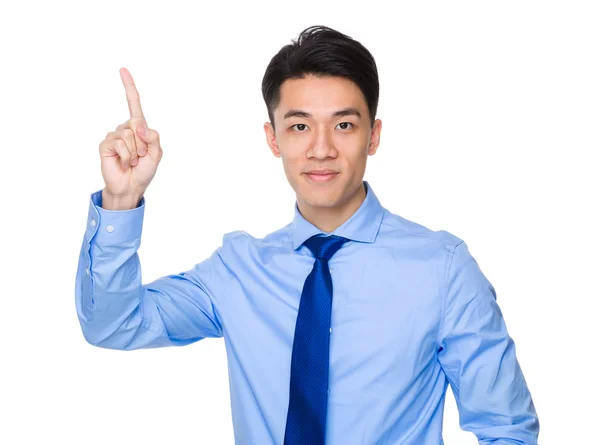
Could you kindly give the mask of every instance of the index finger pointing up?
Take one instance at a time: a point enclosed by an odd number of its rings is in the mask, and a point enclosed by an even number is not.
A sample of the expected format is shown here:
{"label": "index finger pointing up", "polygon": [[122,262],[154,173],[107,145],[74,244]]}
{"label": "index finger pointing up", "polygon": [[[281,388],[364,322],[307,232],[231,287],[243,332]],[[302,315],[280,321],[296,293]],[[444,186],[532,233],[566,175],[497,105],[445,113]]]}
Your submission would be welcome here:
{"label": "index finger pointing up", "polygon": [[145,120],[142,110],[138,92],[134,83],[132,76],[126,68],[121,68],[120,71],[121,78],[126,91],[126,96],[129,108],[131,118],[140,118],[143,120]]}

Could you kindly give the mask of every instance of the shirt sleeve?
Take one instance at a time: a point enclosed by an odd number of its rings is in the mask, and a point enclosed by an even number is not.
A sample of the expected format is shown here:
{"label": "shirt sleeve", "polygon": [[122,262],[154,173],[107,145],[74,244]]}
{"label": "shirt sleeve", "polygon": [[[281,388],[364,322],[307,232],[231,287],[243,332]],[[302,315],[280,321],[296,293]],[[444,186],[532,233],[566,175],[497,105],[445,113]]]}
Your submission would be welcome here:
{"label": "shirt sleeve", "polygon": [[438,341],[438,359],[449,382],[457,403],[460,425],[463,430],[473,432],[481,445],[538,445],[539,420],[523,374],[517,359],[514,341],[509,335],[503,316],[496,300],[496,291],[479,268],[478,264],[469,251],[465,242],[461,240],[454,248],[448,264],[446,296],[444,306],[443,320]]}
{"label": "shirt sleeve", "polygon": [[142,198],[136,209],[117,211],[101,209],[101,190],[91,194],[86,228],[81,247],[76,277],[75,294],[76,310],[84,337],[88,343],[102,348],[125,350],[187,345],[207,337],[223,337],[223,331],[218,312],[216,298],[225,292],[232,275],[223,262],[218,248],[210,256],[189,270],[176,274],[167,275],[147,284],[142,284],[141,266],[137,251],[140,245],[146,199]]}

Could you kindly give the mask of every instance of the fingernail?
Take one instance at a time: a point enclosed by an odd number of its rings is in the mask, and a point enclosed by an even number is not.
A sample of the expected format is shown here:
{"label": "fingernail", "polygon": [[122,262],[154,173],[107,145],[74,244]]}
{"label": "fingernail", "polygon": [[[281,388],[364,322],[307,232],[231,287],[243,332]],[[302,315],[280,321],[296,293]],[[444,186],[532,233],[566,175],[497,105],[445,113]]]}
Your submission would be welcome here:
{"label": "fingernail", "polygon": [[136,158],[131,160],[131,165],[133,166],[137,165],[139,161],[137,157]]}
{"label": "fingernail", "polygon": [[146,148],[147,147],[143,146],[138,149],[138,155],[140,156],[144,156],[146,153]]}

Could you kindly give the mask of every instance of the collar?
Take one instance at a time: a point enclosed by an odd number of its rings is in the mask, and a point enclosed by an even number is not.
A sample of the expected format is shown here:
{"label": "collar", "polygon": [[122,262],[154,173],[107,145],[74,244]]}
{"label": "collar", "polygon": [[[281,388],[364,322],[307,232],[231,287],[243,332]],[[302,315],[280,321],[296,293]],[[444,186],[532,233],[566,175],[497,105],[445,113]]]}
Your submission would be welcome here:
{"label": "collar", "polygon": [[366,196],[361,205],[350,218],[332,232],[324,232],[305,219],[301,214],[298,208],[297,199],[294,206],[294,216],[292,224],[292,237],[294,250],[298,249],[308,238],[321,233],[327,235],[331,234],[347,238],[351,240],[371,243],[375,241],[378,232],[383,218],[384,210],[373,190],[367,181],[362,180],[366,192]]}

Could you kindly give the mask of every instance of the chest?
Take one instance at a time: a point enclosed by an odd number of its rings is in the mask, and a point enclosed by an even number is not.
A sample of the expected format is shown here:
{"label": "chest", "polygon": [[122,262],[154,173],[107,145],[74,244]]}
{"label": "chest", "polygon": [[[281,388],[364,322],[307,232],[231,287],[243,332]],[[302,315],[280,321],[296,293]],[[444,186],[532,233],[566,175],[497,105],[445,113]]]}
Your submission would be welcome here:
{"label": "chest", "polygon": [[[357,257],[343,256],[330,260],[329,266],[333,290],[330,341],[330,383],[332,402],[353,404],[362,397],[375,396],[383,390],[395,388],[399,391],[414,384],[415,380],[427,378],[425,371],[435,359],[436,341],[441,311],[440,285],[438,269],[430,258],[404,258],[392,249],[377,249]],[[260,268],[246,286],[238,286],[234,307],[227,311],[231,318],[226,324],[236,327],[229,332],[230,340],[250,360],[267,364],[261,370],[270,382],[279,382],[282,392],[287,390],[295,326],[302,288],[315,260],[307,257],[305,262],[289,263],[284,259],[273,258],[268,268]]]}

